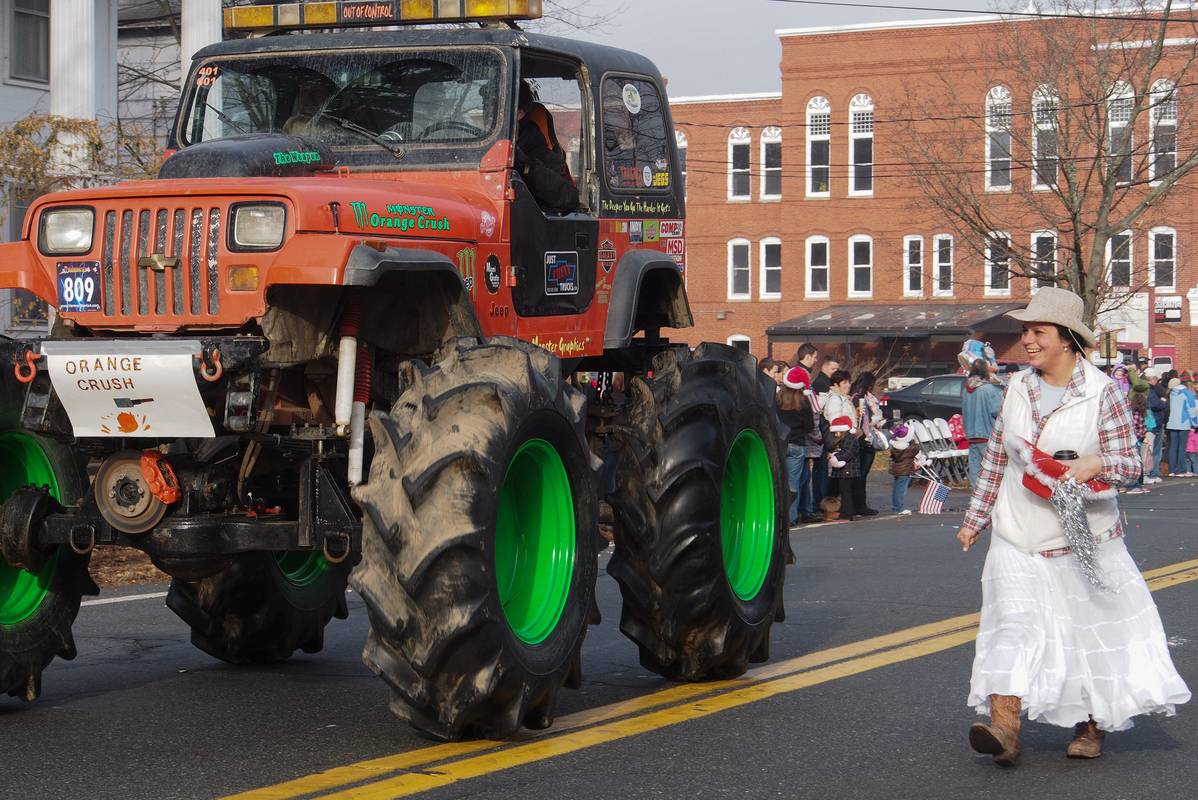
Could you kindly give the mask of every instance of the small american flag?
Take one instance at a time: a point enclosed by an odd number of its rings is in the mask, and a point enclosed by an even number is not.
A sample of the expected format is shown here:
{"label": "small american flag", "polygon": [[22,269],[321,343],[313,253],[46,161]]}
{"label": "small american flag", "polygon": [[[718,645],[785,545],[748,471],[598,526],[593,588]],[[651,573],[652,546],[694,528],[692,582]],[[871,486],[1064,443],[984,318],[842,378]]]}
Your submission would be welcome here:
{"label": "small american flag", "polygon": [[924,514],[938,514],[942,512],[944,503],[948,498],[950,490],[948,485],[935,481],[929,481],[919,507],[919,513]]}

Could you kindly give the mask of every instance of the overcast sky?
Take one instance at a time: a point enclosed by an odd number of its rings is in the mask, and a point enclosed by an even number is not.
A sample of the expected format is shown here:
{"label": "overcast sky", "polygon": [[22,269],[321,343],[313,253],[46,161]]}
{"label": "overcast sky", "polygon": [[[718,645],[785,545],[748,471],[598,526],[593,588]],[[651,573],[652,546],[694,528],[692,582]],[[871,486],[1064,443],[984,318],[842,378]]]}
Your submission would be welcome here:
{"label": "overcast sky", "polygon": [[[650,57],[669,80],[669,94],[674,97],[714,94],[779,91],[781,87],[779,68],[781,46],[775,31],[779,29],[888,20],[961,16],[960,12],[925,13],[895,9],[853,8],[803,5],[772,0],[567,0],[561,2],[600,15],[614,15],[603,29],[566,34],[571,36],[630,49]],[[874,3],[985,10],[994,8],[994,0],[864,0]]]}

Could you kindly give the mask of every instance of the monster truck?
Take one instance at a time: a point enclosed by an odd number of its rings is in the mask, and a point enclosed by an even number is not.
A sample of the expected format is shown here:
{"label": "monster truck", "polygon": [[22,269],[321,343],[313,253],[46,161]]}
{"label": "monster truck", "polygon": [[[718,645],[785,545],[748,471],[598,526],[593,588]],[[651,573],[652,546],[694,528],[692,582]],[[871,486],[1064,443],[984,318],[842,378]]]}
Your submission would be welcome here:
{"label": "monster truck", "polygon": [[[436,738],[498,737],[551,724],[560,687],[581,681],[580,651],[587,626],[600,621],[595,595],[600,500],[613,508],[615,549],[608,568],[622,591],[621,630],[637,644],[642,665],[677,681],[727,678],[768,657],[770,627],[783,613],[787,490],[772,390],[749,354],[720,344],[671,344],[661,330],[693,325],[684,284],[684,194],[664,83],[651,61],[630,52],[523,32],[514,23],[538,14],[537,0],[510,0],[507,16],[472,27],[336,31],[362,25],[465,19],[441,14],[452,4],[352,2],[226,8],[228,32],[274,34],[230,39],[198,52],[188,76],[159,179],[45,195],[30,208],[20,241],[0,246],[0,287],[29,291],[57,309],[46,338],[0,342],[0,692],[35,700],[49,661],[76,655],[71,630],[83,596],[98,592],[87,571],[95,545],[137,547],[172,579],[166,603],[189,626],[195,646],[232,664],[261,664],[321,650],[325,625],[347,614],[347,583],[359,593],[370,615],[364,660],[390,687],[394,712]],[[534,88],[581,199],[569,212],[545,212],[515,166],[520,84]],[[579,371],[626,375],[626,405],[616,411],[578,388]],[[598,430],[616,478],[599,486]]]}

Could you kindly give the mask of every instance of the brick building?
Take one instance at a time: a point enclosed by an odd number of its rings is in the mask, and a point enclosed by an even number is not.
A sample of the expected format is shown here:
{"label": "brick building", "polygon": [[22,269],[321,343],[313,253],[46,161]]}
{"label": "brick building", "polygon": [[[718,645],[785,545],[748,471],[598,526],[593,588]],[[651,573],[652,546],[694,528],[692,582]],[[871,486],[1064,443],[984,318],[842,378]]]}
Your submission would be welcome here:
{"label": "brick building", "polygon": [[[995,80],[991,64],[981,64],[987,41],[1004,21],[993,16],[782,30],[781,93],[675,98],[670,102],[680,145],[686,147],[688,289],[696,323],[691,339],[735,342],[758,355],[791,358],[797,342],[813,340],[825,349],[893,360],[901,354],[916,373],[948,367],[966,331],[981,328],[1004,359],[1022,360],[1016,328],[1001,313],[1026,303],[1033,281],[995,268],[1003,256],[958,229],[930,202],[911,174],[918,162],[895,125],[912,87],[949,83],[959,88],[960,107],[928,111],[967,118],[956,135],[972,144],[959,179],[976,182],[984,203],[1012,203],[1024,180],[1039,190],[1037,171],[1002,164],[1001,141],[990,135],[996,108],[1018,124],[1041,109],[1041,89]],[[1109,247],[1111,275],[1126,274],[1126,298],[1121,308],[1100,315],[1099,327],[1117,332],[1121,348],[1175,359],[1183,367],[1198,365],[1198,272],[1186,254],[1193,234],[1194,206],[1183,184]],[[1004,234],[1030,252],[1054,253],[1059,244],[1055,233],[1031,214]],[[1169,130],[1175,160],[1179,112],[1174,102],[1171,117],[1144,113],[1134,133],[1137,146]]]}

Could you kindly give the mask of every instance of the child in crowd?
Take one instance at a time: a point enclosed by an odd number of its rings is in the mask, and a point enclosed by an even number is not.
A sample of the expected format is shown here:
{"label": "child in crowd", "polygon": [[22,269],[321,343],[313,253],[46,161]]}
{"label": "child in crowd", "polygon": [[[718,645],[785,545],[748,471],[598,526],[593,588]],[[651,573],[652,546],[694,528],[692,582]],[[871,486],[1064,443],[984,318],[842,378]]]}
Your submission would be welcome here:
{"label": "child in crowd", "polygon": [[891,430],[890,473],[894,478],[892,493],[892,512],[906,516],[912,513],[905,506],[906,494],[913,475],[925,458],[918,443],[914,440],[913,431],[909,426],[900,423]]}
{"label": "child in crowd", "polygon": [[859,461],[860,439],[850,416],[839,416],[830,420],[828,438],[826,445],[831,478],[838,481],[840,504],[840,520],[854,520],[858,509],[865,509],[864,497],[854,497],[854,478],[858,477],[860,468]]}
{"label": "child in crowd", "polygon": [[1191,429],[1187,435],[1187,447],[1186,445],[1188,464],[1186,471],[1192,475],[1198,475],[1198,431]]}

